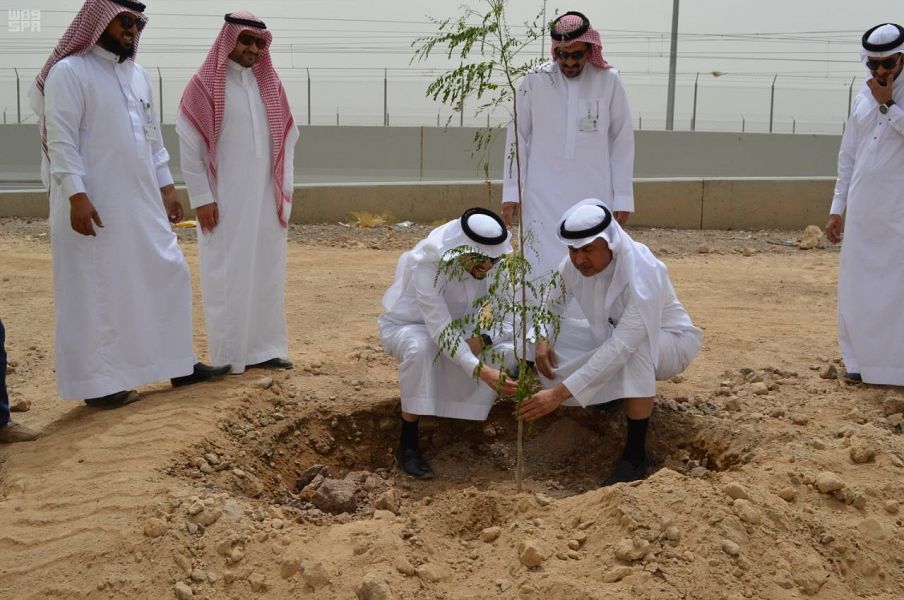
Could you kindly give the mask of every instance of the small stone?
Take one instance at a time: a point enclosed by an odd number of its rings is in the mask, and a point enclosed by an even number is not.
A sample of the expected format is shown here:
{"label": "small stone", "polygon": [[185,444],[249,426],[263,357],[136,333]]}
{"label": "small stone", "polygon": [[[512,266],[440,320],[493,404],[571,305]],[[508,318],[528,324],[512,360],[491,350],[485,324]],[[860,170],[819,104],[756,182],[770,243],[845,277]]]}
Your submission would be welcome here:
{"label": "small stone", "polygon": [[796,488],[791,486],[786,486],[778,492],[779,497],[788,502],[793,502],[796,500],[798,493]]}
{"label": "small stone", "polygon": [[491,425],[485,425],[482,430],[483,435],[488,438],[494,438],[496,435],[496,429]]}
{"label": "small stone", "polygon": [[194,516],[193,521],[202,526],[208,527],[218,520],[222,514],[220,510],[212,510],[206,509]]}
{"label": "small stone", "polygon": [[284,557],[280,566],[280,574],[283,579],[289,579],[301,570],[301,560],[296,556],[293,555]]}
{"label": "small stone", "polygon": [[235,564],[243,560],[244,556],[244,553],[240,547],[234,547],[231,551],[229,557],[229,563]]}
{"label": "small stone", "polygon": [[518,549],[518,556],[521,563],[525,566],[530,569],[538,567],[543,563],[547,555],[541,548],[538,542],[531,540],[525,540],[520,543]]}
{"label": "small stone", "polygon": [[242,470],[238,468],[236,468],[232,470],[233,475],[236,477],[241,479],[246,477],[246,473]]}
{"label": "small stone", "polygon": [[260,593],[267,591],[268,587],[265,576],[259,573],[253,573],[248,577],[248,581],[253,592]]}
{"label": "small stone", "polygon": [[721,550],[730,556],[735,557],[740,556],[740,548],[738,544],[728,539],[724,539],[721,543]]}
{"label": "small stone", "polygon": [[809,250],[824,247],[824,236],[822,231],[817,225],[808,225],[805,229],[801,238],[798,243],[798,247],[803,250]]}
{"label": "small stone", "polygon": [[416,568],[416,573],[419,578],[431,583],[435,583],[449,579],[452,574],[450,570],[444,566],[436,563],[426,563]]}
{"label": "small stone", "polygon": [[825,379],[838,379],[838,372],[837,368],[834,363],[829,363],[819,374],[820,378]]}
{"label": "small stone", "polygon": [[845,484],[836,473],[826,471],[819,474],[816,479],[816,487],[821,493],[828,494],[843,489]]}
{"label": "small stone", "polygon": [[496,526],[486,528],[481,531],[480,536],[480,540],[486,543],[491,543],[498,539],[501,533],[501,527]]}
{"label": "small stone", "polygon": [[378,497],[374,505],[377,509],[390,511],[394,514],[398,515],[400,511],[400,499],[398,493],[395,489],[389,489]]}
{"label": "small stone", "polygon": [[191,588],[185,583],[180,581],[175,584],[174,589],[175,595],[178,600],[188,600],[193,598],[194,594]]}
{"label": "small stone", "polygon": [[204,458],[209,464],[214,465],[219,464],[220,460],[217,454],[211,453],[205,453]]}
{"label": "small stone", "polygon": [[624,539],[617,543],[614,549],[614,552],[617,559],[629,562],[639,560],[645,557],[650,552],[651,548],[649,541],[643,539],[638,537],[631,539]]}
{"label": "small stone", "polygon": [[554,499],[546,495],[541,493],[536,493],[535,497],[537,501],[540,506],[547,506],[553,503]]}
{"label": "small stone", "polygon": [[868,537],[875,540],[883,540],[888,538],[888,533],[881,523],[877,520],[873,518],[867,518],[859,522],[857,526],[860,531]]}
{"label": "small stone", "polygon": [[270,377],[264,377],[255,381],[255,386],[262,389],[269,389],[273,384],[273,379]]}
{"label": "small stone", "polygon": [[744,246],[741,251],[742,255],[746,257],[748,257],[752,256],[755,252],[756,251],[752,248],[747,246]]}
{"label": "small stone", "polygon": [[736,482],[728,482],[722,489],[723,493],[724,493],[733,499],[739,499],[750,500],[749,492],[740,484]]}
{"label": "small stone", "polygon": [[805,415],[801,414],[796,414],[791,416],[791,421],[796,425],[801,426],[806,426],[809,422],[809,417]]}
{"label": "small stone", "polygon": [[888,500],[883,503],[883,507],[886,512],[890,514],[894,515],[898,514],[899,510],[899,503],[894,500]]}
{"label": "small stone", "polygon": [[876,448],[866,441],[859,441],[850,447],[850,459],[856,464],[864,464],[873,461],[878,451]]}
{"label": "small stone", "polygon": [[364,493],[362,489],[354,482],[346,480],[327,479],[319,486],[311,501],[319,510],[332,514],[351,513],[356,511]]}
{"label": "small stone", "polygon": [[708,254],[712,252],[713,248],[707,244],[703,244],[698,247],[698,253],[701,254]]}
{"label": "small stone", "polygon": [[682,535],[681,530],[675,526],[671,526],[666,529],[665,534],[666,539],[675,544],[681,541]]}
{"label": "small stone", "polygon": [[614,583],[619,581],[630,575],[632,572],[632,568],[625,566],[618,566],[607,571],[603,576],[603,583]]}
{"label": "small stone", "polygon": [[904,413],[904,394],[901,393],[894,390],[889,390],[883,400],[883,410],[884,416],[889,416],[898,413]]}
{"label": "small stone", "polygon": [[416,574],[416,570],[412,563],[405,557],[400,555],[395,558],[393,564],[394,568],[400,573],[408,577],[412,576]]}
{"label": "small stone", "polygon": [[296,493],[304,489],[319,475],[326,477],[330,476],[329,470],[327,466],[322,464],[314,464],[301,473],[298,477],[295,484],[295,489]]}
{"label": "small stone", "polygon": [[577,540],[569,540],[567,544],[568,548],[575,551],[580,549],[581,545]]}
{"label": "small stone", "polygon": [[27,412],[31,410],[32,404],[31,400],[23,399],[17,399],[19,400],[12,401],[9,406],[9,410],[12,412]]}
{"label": "small stone", "polygon": [[750,388],[752,392],[757,395],[763,395],[768,394],[769,388],[768,390],[768,385],[764,382],[755,382],[757,383],[752,383]]}
{"label": "small stone", "polygon": [[161,519],[157,518],[151,518],[144,524],[144,535],[151,538],[157,538],[165,534],[168,529],[167,523]]}
{"label": "small stone", "polygon": [[743,521],[749,524],[756,525],[760,523],[762,519],[761,514],[751,502],[743,499],[734,500],[733,508],[736,515]]}
{"label": "small stone", "polygon": [[188,509],[188,514],[193,516],[198,514],[204,510],[204,505],[200,501],[196,501],[190,505]]}
{"label": "small stone", "polygon": [[302,576],[306,585],[316,591],[330,584],[330,576],[321,562],[312,563],[305,561],[302,565]]}
{"label": "small stone", "polygon": [[191,580],[197,583],[203,582],[207,580],[207,572],[200,568],[194,568],[190,576]]}
{"label": "small stone", "polygon": [[394,600],[394,596],[388,583],[375,574],[367,574],[360,585],[356,589],[356,595],[359,600]]}

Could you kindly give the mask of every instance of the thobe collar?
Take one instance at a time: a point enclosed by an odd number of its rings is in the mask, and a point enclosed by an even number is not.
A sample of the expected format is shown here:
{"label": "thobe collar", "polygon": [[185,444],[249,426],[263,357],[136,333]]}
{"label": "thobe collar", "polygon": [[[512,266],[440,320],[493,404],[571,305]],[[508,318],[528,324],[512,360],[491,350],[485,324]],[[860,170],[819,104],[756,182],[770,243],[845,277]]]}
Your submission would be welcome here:
{"label": "thobe collar", "polygon": [[120,64],[120,56],[104,48],[99,45],[95,44],[92,48],[91,52],[97,56],[105,60],[119,64]]}

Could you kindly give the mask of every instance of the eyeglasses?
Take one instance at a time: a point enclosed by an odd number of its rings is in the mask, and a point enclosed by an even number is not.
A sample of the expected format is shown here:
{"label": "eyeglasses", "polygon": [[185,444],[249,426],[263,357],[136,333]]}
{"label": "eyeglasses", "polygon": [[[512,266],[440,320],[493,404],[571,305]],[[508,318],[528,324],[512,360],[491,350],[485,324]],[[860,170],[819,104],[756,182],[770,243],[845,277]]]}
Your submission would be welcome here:
{"label": "eyeglasses", "polygon": [[901,54],[896,57],[888,58],[884,60],[874,60],[870,59],[866,61],[866,65],[870,70],[874,71],[878,70],[880,66],[887,70],[894,69],[897,65],[901,58]]}
{"label": "eyeglasses", "polygon": [[127,14],[119,14],[117,18],[121,27],[127,30],[135,26],[139,32],[143,30],[146,24],[146,20]]}
{"label": "eyeglasses", "polygon": [[245,34],[238,37],[238,42],[244,45],[249,46],[253,44],[259,49],[263,49],[266,44],[266,40],[264,38]]}
{"label": "eyeglasses", "polygon": [[556,49],[554,53],[557,60],[563,61],[567,61],[568,59],[572,59],[576,61],[580,60],[587,54],[587,50],[580,50],[572,52],[568,52]]}

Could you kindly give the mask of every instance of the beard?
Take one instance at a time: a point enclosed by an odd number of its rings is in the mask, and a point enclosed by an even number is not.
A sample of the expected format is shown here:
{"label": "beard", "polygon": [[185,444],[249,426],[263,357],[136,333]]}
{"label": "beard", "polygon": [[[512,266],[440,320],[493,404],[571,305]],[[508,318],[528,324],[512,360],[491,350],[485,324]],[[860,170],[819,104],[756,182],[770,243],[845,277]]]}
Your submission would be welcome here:
{"label": "beard", "polygon": [[126,48],[117,40],[108,33],[105,30],[98,39],[98,44],[103,48],[119,56],[119,62],[121,63],[135,55],[135,48],[134,44],[130,47]]}

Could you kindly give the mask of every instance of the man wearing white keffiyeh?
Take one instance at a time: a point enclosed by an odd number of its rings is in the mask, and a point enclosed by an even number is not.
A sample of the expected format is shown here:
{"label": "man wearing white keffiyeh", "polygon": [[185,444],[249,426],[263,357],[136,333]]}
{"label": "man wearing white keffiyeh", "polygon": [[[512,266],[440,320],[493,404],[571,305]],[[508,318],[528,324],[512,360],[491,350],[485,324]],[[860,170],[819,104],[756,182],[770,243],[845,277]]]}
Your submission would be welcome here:
{"label": "man wearing white keffiyeh", "polygon": [[291,368],[284,308],[287,230],[292,201],[294,147],[299,134],[282,85],[269,56],[272,35],[263,22],[247,11],[226,14],[221,30],[205,60],[184,91],[175,128],[180,139],[181,166],[191,204],[197,215],[202,295],[211,362],[232,365],[233,374],[252,366],[280,369]]}
{"label": "man wearing white keffiyeh", "polygon": [[130,0],[87,0],[45,63],[29,96],[40,122],[44,152],[42,174],[49,191],[56,316],[55,363],[59,394],[66,399],[84,399],[91,407],[114,408],[136,400],[139,394],[130,388],[169,377],[176,386],[223,376],[229,371],[196,363],[192,343],[190,275],[170,223],[182,219],[182,208],[174,189],[148,74],[134,62],[140,35],[147,21],[144,4]]}
{"label": "man wearing white keffiyeh", "polygon": [[[489,345],[513,365],[511,325],[499,324],[495,340],[486,333],[460,339],[450,347],[441,341],[444,330],[455,320],[480,311],[472,305],[475,300],[486,295],[490,284],[486,276],[500,258],[511,251],[510,237],[500,216],[484,209],[472,208],[461,217],[435,229],[412,250],[403,254],[398,261],[394,282],[382,299],[384,311],[379,318],[380,338],[385,351],[399,360],[402,431],[397,456],[400,468],[409,475],[422,479],[432,478],[433,472],[421,453],[418,444],[418,416],[424,415],[473,420],[485,420],[498,394],[511,395],[516,391],[517,381],[502,377],[499,367],[482,361],[478,357],[482,349]],[[440,263],[458,261],[462,266],[460,277],[451,275]]]}
{"label": "man wearing white keffiyeh", "polygon": [[623,456],[604,485],[642,479],[650,465],[645,449],[646,430],[656,391],[656,381],[668,379],[684,371],[701,348],[702,332],[692,324],[687,312],[677,298],[665,267],[644,245],[634,241],[619,225],[608,208],[599,199],[586,199],[564,213],[557,231],[557,237],[570,253],[559,268],[567,293],[563,302],[549,308],[561,314],[565,302],[574,298],[590,326],[576,327],[564,320],[557,339],[538,339],[536,346],[536,365],[545,388],[523,402],[519,414],[522,419],[534,420],[554,410],[562,404],[586,407],[624,399],[628,433]]}

